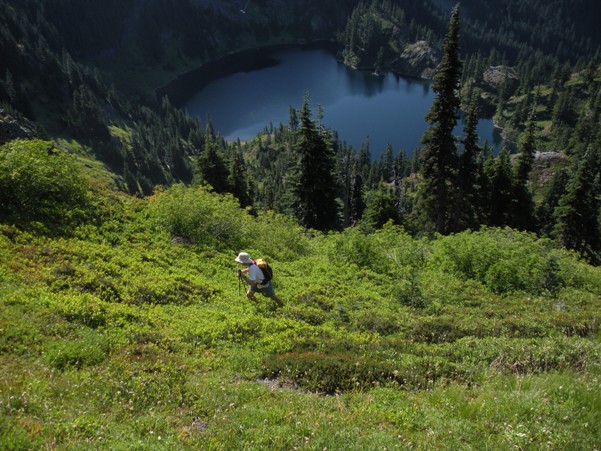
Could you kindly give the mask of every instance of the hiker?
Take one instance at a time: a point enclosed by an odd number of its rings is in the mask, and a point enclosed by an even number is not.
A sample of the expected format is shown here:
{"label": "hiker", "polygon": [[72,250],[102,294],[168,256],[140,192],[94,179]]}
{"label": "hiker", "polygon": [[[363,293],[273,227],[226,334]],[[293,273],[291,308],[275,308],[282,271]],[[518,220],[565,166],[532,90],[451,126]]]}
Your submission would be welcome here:
{"label": "hiker", "polygon": [[[252,301],[256,301],[255,293],[260,292],[263,296],[268,297],[275,301],[278,306],[283,306],[283,302],[275,293],[271,280],[264,283],[265,276],[261,268],[255,264],[255,263],[246,252],[242,252],[236,257],[235,261],[246,267],[245,269],[237,269],[238,277],[245,281],[250,286],[246,293],[247,297]],[[248,277],[244,275],[247,273]]]}

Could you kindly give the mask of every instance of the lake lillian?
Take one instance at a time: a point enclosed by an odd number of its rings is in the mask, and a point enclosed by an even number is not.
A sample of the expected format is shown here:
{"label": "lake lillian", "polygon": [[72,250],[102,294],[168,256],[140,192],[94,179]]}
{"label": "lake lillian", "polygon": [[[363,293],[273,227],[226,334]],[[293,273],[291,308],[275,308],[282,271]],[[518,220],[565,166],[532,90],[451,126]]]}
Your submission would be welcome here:
{"label": "lake lillian", "polygon": [[[311,50],[293,49],[274,53],[272,57],[279,62],[274,66],[248,72],[239,72],[214,80],[189,100],[184,106],[190,115],[199,117],[204,121],[208,113],[216,130],[228,140],[249,140],[271,123],[275,126],[288,123],[289,107],[300,108],[305,91],[309,93],[313,118],[317,120],[317,110],[320,103],[324,108],[324,125],[338,132],[339,138],[359,149],[368,136],[372,157],[376,159],[383,153],[388,143],[392,144],[395,154],[402,148],[410,155],[415,148],[420,146],[421,137],[428,126],[424,118],[432,104],[434,97],[429,81],[410,79],[390,74],[376,76],[367,72],[353,70],[337,62],[331,53],[325,50]],[[486,141],[498,151],[502,141],[498,130],[494,129],[491,119],[479,119],[478,132],[482,143]],[[456,129],[456,135],[461,136],[463,125],[460,121]]]}

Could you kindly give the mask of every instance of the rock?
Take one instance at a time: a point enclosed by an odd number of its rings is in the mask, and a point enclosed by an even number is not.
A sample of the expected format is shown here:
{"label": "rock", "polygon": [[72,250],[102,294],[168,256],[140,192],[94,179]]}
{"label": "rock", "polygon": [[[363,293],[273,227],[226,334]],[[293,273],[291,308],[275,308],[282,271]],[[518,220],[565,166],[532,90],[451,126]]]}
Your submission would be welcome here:
{"label": "rock", "polygon": [[35,126],[27,120],[18,120],[16,119],[3,109],[0,109],[0,145],[12,140],[20,138],[33,138],[35,135]]}
{"label": "rock", "polygon": [[509,92],[510,94],[519,86],[519,78],[515,69],[508,66],[491,66],[483,72],[483,83],[485,88],[494,92],[498,93],[505,80],[507,80]]}
{"label": "rock", "polygon": [[434,48],[430,47],[426,41],[419,41],[412,44],[407,45],[400,58],[392,63],[392,70],[403,75],[427,79],[431,78],[440,61],[440,52]]}

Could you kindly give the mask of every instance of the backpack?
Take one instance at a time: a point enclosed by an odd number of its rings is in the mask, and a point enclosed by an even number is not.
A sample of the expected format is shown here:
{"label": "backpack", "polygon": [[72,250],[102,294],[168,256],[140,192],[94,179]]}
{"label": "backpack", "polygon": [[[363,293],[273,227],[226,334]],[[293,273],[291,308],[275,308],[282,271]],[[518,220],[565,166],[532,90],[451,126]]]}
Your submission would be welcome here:
{"label": "backpack", "polygon": [[264,280],[263,278],[262,284],[265,284],[273,279],[273,271],[272,269],[265,259],[261,258],[259,258],[254,262],[262,271],[264,275]]}

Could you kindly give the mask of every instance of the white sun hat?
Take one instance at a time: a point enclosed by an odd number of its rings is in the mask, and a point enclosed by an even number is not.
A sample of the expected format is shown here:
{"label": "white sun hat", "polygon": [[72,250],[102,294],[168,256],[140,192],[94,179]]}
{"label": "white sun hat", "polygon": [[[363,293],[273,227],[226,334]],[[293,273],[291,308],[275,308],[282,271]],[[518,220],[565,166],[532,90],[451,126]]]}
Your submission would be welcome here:
{"label": "white sun hat", "polygon": [[250,264],[252,263],[252,259],[250,258],[249,254],[245,252],[240,252],[242,253],[239,253],[235,260],[237,262],[243,264]]}

